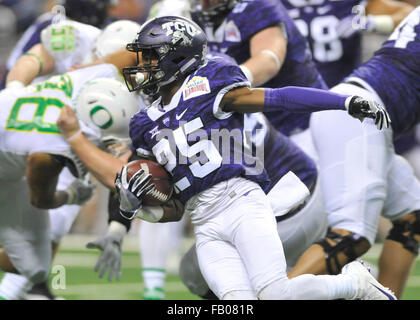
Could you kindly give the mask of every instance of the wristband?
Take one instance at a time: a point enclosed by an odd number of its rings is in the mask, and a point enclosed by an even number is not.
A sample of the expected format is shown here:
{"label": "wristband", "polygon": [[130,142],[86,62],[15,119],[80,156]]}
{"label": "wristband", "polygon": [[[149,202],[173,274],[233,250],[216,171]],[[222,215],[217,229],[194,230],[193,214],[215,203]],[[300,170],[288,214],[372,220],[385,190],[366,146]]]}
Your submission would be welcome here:
{"label": "wristband", "polygon": [[39,65],[38,75],[42,73],[43,69],[43,63],[40,57],[36,54],[29,52],[27,52],[22,55],[24,56],[29,56],[33,57],[38,61]]}
{"label": "wristband", "polygon": [[70,188],[66,188],[68,189],[61,190],[67,194],[67,199],[66,204],[69,205],[74,204],[76,199],[76,194],[74,190]]}
{"label": "wristband", "polygon": [[66,139],[68,142],[72,142],[75,139],[82,134],[82,130],[80,128],[78,131],[71,136]]}

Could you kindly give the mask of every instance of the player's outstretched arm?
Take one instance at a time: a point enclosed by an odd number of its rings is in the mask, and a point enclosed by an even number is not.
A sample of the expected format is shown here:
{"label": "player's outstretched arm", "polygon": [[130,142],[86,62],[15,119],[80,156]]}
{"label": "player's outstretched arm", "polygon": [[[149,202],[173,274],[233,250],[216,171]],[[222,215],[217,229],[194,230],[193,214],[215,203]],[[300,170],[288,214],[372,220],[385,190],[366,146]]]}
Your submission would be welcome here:
{"label": "player's outstretched arm", "polygon": [[49,54],[42,44],[36,44],[27,52],[18,59],[16,63],[13,67],[9,72],[6,79],[6,87],[17,86],[23,87],[30,84],[36,77],[48,74],[52,72],[54,68],[55,64],[53,57]]}
{"label": "player's outstretched arm", "polygon": [[57,121],[60,130],[64,135],[75,153],[92,174],[103,184],[107,187],[114,190],[115,186],[114,184],[115,176],[126,162],[98,148],[87,139],[81,131],[78,120],[75,115],[73,109],[68,106],[64,106],[60,115]]}
{"label": "player's outstretched arm", "polygon": [[347,110],[350,115],[362,121],[366,117],[373,118],[378,128],[389,127],[391,121],[388,114],[385,109],[371,101],[355,96],[347,96],[320,89],[290,86],[276,89],[262,88],[252,89],[245,87],[232,90],[225,95],[220,104],[221,109],[226,112],[252,113],[257,112],[278,112],[282,111],[295,112],[314,112],[328,110]]}

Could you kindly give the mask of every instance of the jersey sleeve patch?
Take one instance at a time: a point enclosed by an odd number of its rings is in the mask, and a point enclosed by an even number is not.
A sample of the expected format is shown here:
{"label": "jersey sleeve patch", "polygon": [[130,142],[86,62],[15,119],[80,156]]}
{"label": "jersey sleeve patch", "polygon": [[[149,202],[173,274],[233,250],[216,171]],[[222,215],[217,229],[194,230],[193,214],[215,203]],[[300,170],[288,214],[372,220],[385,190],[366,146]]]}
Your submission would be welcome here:
{"label": "jersey sleeve patch", "polygon": [[208,79],[205,77],[194,76],[191,80],[188,81],[183,90],[183,100],[185,101],[192,98],[207,94],[211,92],[210,85]]}

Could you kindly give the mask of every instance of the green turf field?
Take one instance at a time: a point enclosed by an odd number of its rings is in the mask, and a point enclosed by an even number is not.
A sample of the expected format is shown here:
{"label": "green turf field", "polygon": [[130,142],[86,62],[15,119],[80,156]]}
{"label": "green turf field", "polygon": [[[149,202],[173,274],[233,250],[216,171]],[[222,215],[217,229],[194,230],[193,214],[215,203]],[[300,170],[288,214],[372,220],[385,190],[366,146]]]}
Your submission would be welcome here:
{"label": "green turf field", "polygon": [[[87,299],[100,300],[130,300],[141,299],[143,287],[141,275],[140,262],[139,254],[136,249],[135,241],[127,241],[124,245],[123,267],[121,280],[118,282],[109,282],[105,279],[99,279],[96,273],[92,272],[99,252],[95,250],[84,249],[84,244],[89,240],[94,239],[91,237],[69,237],[63,241],[62,247],[54,262],[53,266],[64,266],[65,274],[65,289],[59,289],[53,290],[56,294],[66,299],[72,299],[83,300]],[[176,300],[190,300],[199,298],[188,292],[187,288],[182,284],[175,272],[176,266],[172,265],[170,274],[167,277],[165,290],[167,299]],[[402,299],[416,300],[420,300],[420,264],[418,260],[416,265],[413,269],[404,294]],[[372,264],[376,264],[376,258],[379,254],[380,247],[376,244],[363,259]],[[63,285],[62,278],[55,278],[56,284]],[[58,273],[51,275],[51,283],[54,283],[54,278]]]}

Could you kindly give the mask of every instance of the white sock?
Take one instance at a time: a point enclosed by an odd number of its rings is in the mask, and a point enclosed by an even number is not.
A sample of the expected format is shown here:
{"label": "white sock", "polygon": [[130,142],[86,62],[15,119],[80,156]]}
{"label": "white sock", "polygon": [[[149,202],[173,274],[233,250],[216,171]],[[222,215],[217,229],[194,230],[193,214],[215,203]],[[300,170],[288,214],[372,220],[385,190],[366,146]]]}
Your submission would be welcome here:
{"label": "white sock", "polygon": [[347,275],[339,275],[335,276],[329,275],[319,275],[306,274],[290,279],[285,278],[277,280],[269,284],[269,285],[259,292],[258,297],[263,300],[324,300],[345,299],[349,299],[355,295],[354,279]]}
{"label": "white sock", "polygon": [[0,296],[8,300],[20,300],[24,298],[28,290],[30,290],[33,285],[26,277],[19,275],[10,273],[6,273],[2,280],[0,284]]}
{"label": "white sock", "polygon": [[139,245],[141,257],[142,271],[143,280],[146,288],[152,288],[156,287],[163,288],[165,283],[167,258],[171,249],[171,238],[170,233],[171,227],[169,223],[168,224],[150,223],[142,220],[139,231]]}
{"label": "white sock", "polygon": [[145,287],[149,289],[156,288],[164,288],[164,286],[166,274],[165,270],[153,269],[149,269],[145,268],[147,269],[143,269],[142,274]]}
{"label": "white sock", "polygon": [[[316,280],[321,287],[322,283],[327,289],[326,293],[321,294],[322,298],[321,299],[326,299],[330,300],[337,299],[350,299],[355,296],[356,292],[356,288],[354,278],[347,275],[341,274],[336,275],[320,275],[316,276]],[[314,299],[320,299],[315,297]],[[317,285],[314,283],[315,287]],[[310,297],[312,295],[309,293]]]}

